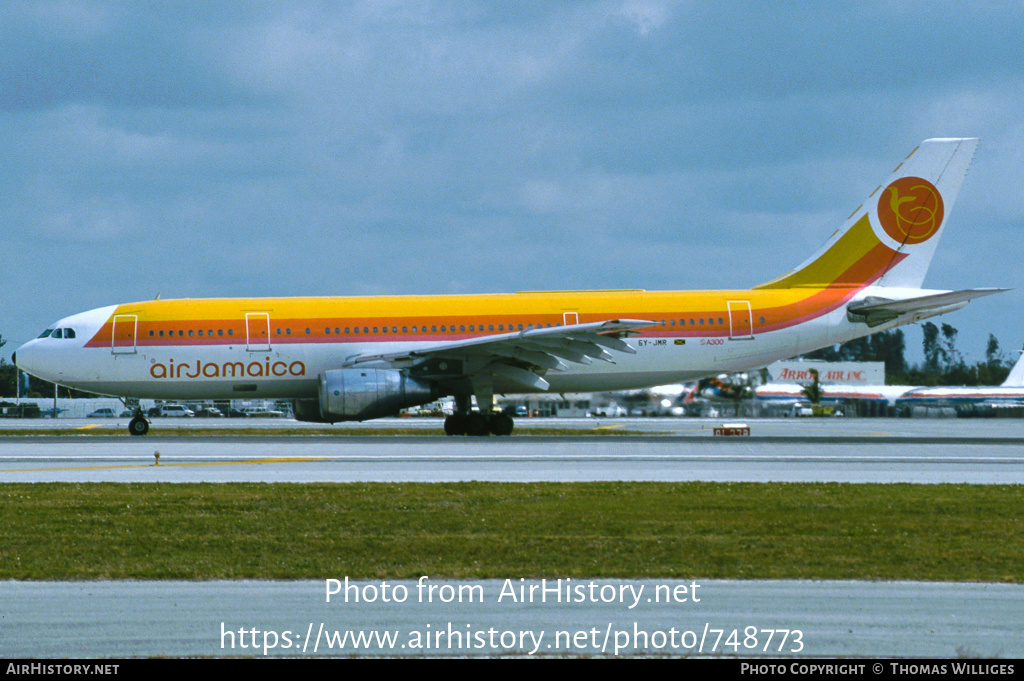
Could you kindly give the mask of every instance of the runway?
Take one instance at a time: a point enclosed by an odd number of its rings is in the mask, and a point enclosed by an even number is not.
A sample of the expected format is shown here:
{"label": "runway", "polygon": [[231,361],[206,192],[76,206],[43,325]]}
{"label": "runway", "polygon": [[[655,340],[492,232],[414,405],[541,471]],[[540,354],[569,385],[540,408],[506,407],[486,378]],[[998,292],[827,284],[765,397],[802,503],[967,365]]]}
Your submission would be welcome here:
{"label": "runway", "polygon": [[1017,658],[1024,656],[1019,627],[1024,587],[1014,584],[729,580],[505,580],[459,581],[424,579],[431,592],[412,580],[354,581],[348,600],[343,576],[337,575],[339,591],[327,602],[327,580],[284,582],[0,582],[0,606],[5,628],[0,654],[9,657],[246,656],[250,657],[411,656],[707,656],[772,658],[785,663],[823,657]]}
{"label": "runway", "polygon": [[[325,580],[309,582],[0,582],[0,612],[6,631],[0,653],[12,657],[240,656],[511,655],[519,656],[714,655],[787,658],[786,663],[806,657],[1022,657],[1019,621],[1024,592],[1020,584],[999,584],[701,580],[701,602],[653,602],[642,598],[633,609],[624,600],[578,603],[497,601],[503,582],[436,582],[454,588],[479,586],[486,590],[486,601],[473,603],[419,602],[414,582],[400,582],[412,596],[404,603],[367,602],[365,588],[393,581],[358,582],[362,603],[325,602]],[[258,435],[194,436],[187,430],[210,422],[158,423],[148,437],[31,435],[0,437],[0,482],[89,481],[253,482],[645,480],[1024,483],[1024,423],[1006,420],[750,420],[751,437],[714,437],[715,421],[641,419],[544,421],[523,426],[510,438],[451,438],[426,436],[276,435],[283,421],[260,422]],[[676,589],[692,580],[599,580],[601,585]],[[439,421],[377,421],[377,426],[438,430]],[[552,425],[579,433],[555,437],[530,435],[529,428]],[[629,435],[597,435],[601,428],[629,431]],[[514,586],[535,584],[508,574]],[[433,647],[424,647],[426,633],[435,636]]]}
{"label": "runway", "polygon": [[[640,419],[596,422],[590,419],[544,420],[543,425],[575,429],[580,435],[530,436],[528,426],[509,438],[456,438],[417,436],[275,436],[281,421],[261,422],[258,435],[188,436],[183,429],[200,424],[196,422],[159,428],[145,438],[102,436],[17,436],[0,438],[0,482],[301,482],[604,481],[729,481],[1024,484],[1024,425],[1014,420],[906,420],[902,419],[750,420],[751,437],[715,437],[712,430],[723,421]],[[439,426],[439,420],[400,420],[374,422],[383,427],[410,426],[427,430]],[[637,435],[595,435],[595,431],[612,428]]]}

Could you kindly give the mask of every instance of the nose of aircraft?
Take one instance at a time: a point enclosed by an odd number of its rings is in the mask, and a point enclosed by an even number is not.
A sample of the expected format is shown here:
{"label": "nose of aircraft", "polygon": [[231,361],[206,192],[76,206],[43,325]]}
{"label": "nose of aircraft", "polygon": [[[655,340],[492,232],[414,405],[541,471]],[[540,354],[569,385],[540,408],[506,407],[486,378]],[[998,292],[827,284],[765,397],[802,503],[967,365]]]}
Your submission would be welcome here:
{"label": "nose of aircraft", "polygon": [[41,356],[38,339],[36,339],[24,344],[18,348],[12,357],[14,363],[20,371],[48,380],[55,380],[50,375],[52,372],[52,361],[48,362]]}

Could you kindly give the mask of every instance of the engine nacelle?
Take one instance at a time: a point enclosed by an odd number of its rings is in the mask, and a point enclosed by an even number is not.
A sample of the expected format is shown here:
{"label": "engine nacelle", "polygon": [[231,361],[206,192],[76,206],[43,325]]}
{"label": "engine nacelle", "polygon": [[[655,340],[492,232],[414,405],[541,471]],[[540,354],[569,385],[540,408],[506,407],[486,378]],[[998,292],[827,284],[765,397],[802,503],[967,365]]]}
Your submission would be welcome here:
{"label": "engine nacelle", "polygon": [[323,423],[332,423],[340,421],[361,421],[395,415],[403,408],[424,404],[436,399],[439,395],[438,389],[433,383],[409,377],[400,371],[389,369],[359,369],[350,368],[327,371],[320,375],[319,399],[299,399],[292,401],[296,420]]}

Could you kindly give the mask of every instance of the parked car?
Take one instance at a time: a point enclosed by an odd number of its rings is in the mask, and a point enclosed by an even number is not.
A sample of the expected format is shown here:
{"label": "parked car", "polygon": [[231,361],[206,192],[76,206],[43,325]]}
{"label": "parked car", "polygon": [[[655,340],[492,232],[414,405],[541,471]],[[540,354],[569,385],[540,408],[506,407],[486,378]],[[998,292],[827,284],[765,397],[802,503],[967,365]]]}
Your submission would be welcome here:
{"label": "parked car", "polygon": [[180,404],[166,404],[149,410],[149,416],[175,417],[194,417],[195,413],[191,410]]}
{"label": "parked car", "polygon": [[243,409],[247,417],[273,417],[278,418],[283,417],[283,412],[262,407],[251,407]]}
{"label": "parked car", "polygon": [[203,406],[195,410],[195,417],[218,418],[223,418],[224,414],[218,409],[214,407],[207,407]]}
{"label": "parked car", "polygon": [[113,418],[116,416],[113,409],[109,408],[100,408],[88,414],[88,418]]}

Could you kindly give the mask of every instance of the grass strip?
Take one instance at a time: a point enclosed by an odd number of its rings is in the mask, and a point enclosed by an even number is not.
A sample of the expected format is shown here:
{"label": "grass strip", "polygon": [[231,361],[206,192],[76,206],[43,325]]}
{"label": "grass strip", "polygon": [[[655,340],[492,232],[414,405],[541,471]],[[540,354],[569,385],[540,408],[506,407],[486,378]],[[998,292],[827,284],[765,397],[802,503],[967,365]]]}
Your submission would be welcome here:
{"label": "grass strip", "polygon": [[560,577],[769,578],[1024,582],[1024,486],[720,483],[614,483],[300,484],[0,484],[0,579],[37,580],[156,579],[229,579],[414,578],[424,575],[445,578]]}

